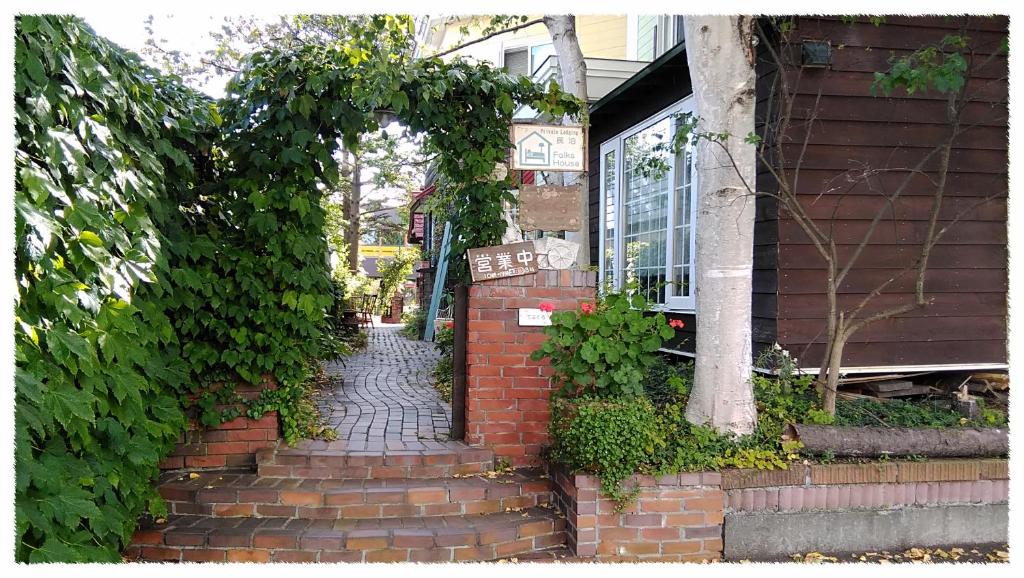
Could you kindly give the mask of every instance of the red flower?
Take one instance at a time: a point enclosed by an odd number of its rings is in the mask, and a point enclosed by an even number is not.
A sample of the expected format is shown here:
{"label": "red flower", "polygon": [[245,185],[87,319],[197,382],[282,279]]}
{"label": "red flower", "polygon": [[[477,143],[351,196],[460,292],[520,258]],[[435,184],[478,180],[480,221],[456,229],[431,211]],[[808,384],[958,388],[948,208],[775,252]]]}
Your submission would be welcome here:
{"label": "red flower", "polygon": [[552,303],[548,302],[543,302],[539,304],[539,309],[544,312],[549,313],[553,311],[554,310],[554,306]]}
{"label": "red flower", "polygon": [[580,305],[581,311],[585,314],[589,314],[593,313],[595,308],[594,304],[590,303],[583,303]]}
{"label": "red flower", "polygon": [[454,323],[453,321],[449,321],[446,323],[446,327],[449,329],[453,329],[454,327]]}
{"label": "red flower", "polygon": [[674,328],[677,329],[682,329],[685,325],[686,324],[682,321],[677,319],[673,319],[669,321],[669,325]]}

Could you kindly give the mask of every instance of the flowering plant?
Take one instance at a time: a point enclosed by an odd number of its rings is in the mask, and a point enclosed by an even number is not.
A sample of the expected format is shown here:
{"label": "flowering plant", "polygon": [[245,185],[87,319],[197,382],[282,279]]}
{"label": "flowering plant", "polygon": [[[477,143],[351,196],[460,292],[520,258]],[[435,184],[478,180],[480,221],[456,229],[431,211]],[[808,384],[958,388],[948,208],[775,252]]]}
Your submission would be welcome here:
{"label": "flowering plant", "polygon": [[543,330],[548,338],[542,346],[531,355],[534,360],[549,358],[555,373],[553,378],[563,394],[576,395],[592,393],[602,397],[637,396],[643,393],[642,381],[646,369],[654,363],[657,349],[675,334],[662,313],[648,315],[649,305],[642,295],[623,293],[607,293],[594,303],[582,303],[578,311],[555,311],[551,318],[552,324]]}

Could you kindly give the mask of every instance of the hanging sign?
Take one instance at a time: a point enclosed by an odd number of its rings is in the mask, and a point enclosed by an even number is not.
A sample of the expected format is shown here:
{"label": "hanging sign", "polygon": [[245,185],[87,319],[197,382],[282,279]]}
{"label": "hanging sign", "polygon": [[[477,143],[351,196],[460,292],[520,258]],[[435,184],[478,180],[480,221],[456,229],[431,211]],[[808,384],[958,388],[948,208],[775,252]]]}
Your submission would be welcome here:
{"label": "hanging sign", "polygon": [[519,206],[519,224],[523,230],[560,231],[580,231],[580,210],[581,190],[579,185],[562,186],[546,185],[531,185],[525,184],[520,187],[518,198]]}
{"label": "hanging sign", "polygon": [[467,252],[473,282],[479,281],[532,274],[537,272],[536,256],[533,241],[470,249]]}
{"label": "hanging sign", "polygon": [[569,126],[538,124],[528,124],[514,123],[512,127],[512,170],[565,171],[581,172],[585,170],[585,134],[583,126]]}

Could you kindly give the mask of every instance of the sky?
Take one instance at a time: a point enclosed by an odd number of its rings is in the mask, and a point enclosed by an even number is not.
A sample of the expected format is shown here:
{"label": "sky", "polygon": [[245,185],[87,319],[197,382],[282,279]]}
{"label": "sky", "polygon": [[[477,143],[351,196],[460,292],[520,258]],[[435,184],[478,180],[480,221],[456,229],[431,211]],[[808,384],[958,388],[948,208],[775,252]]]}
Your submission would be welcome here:
{"label": "sky", "polygon": [[[167,39],[165,46],[169,49],[197,53],[213,48],[214,42],[209,36],[209,32],[218,30],[223,21],[223,15],[200,14],[189,12],[181,12],[174,14],[154,14],[154,29],[157,39]],[[135,52],[146,58],[142,51],[148,36],[146,29],[147,14],[115,11],[84,12],[83,17],[98,33],[125,48]],[[228,76],[218,77],[203,85],[194,87],[216,98],[222,97]],[[148,60],[152,65],[157,63]]]}
{"label": "sky", "polygon": [[[194,12],[183,11],[173,14],[153,14],[153,28],[157,40],[167,40],[161,45],[170,50],[179,50],[190,53],[199,53],[214,47],[215,43],[209,36],[210,31],[218,31],[224,20],[224,15],[199,14]],[[97,33],[125,48],[135,52],[152,65],[159,64],[145,56],[143,49],[149,36],[146,31],[146,24],[149,14],[142,12],[124,12],[112,11],[94,12],[84,11],[80,14],[94,29]],[[401,189],[388,188],[375,190],[372,186],[364,191],[364,201],[381,200],[388,207],[395,207],[405,203]],[[214,77],[203,84],[192,86],[216,98],[224,97],[228,75]],[[389,134],[396,137],[402,129],[394,124],[386,128]],[[267,15],[266,19],[275,18]],[[405,149],[411,154],[413,150]]]}

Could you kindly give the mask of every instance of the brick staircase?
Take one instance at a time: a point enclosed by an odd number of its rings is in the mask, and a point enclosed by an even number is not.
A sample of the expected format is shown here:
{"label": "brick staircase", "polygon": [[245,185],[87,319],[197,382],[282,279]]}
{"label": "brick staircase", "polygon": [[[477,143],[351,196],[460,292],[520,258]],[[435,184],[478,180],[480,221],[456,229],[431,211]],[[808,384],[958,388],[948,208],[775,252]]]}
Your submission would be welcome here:
{"label": "brick staircase", "polygon": [[384,450],[345,449],[346,442],[307,442],[290,449],[282,444],[258,452],[256,469],[165,473],[159,486],[170,513],[166,521],[144,520],[127,551],[129,559],[148,561],[414,562],[478,561],[517,557],[536,561],[565,558],[565,518],[552,509],[552,482],[539,470],[524,469],[495,474],[493,452],[455,442],[431,442],[409,450],[410,444],[396,444]]}

